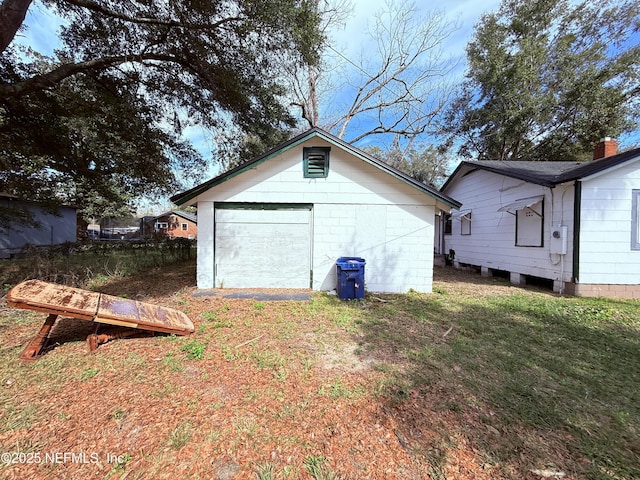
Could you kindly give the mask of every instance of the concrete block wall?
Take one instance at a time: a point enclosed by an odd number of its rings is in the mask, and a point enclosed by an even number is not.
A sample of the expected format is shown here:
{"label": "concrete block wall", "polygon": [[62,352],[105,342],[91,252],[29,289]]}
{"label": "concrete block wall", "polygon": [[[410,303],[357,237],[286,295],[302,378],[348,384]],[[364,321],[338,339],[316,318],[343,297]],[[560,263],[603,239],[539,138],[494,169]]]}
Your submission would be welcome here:
{"label": "concrete block wall", "polygon": [[433,225],[426,221],[433,212],[433,207],[412,207],[413,211],[390,205],[372,205],[364,206],[325,204],[314,204],[313,281],[314,289],[330,290],[336,287],[335,262],[341,256],[361,257],[365,259],[365,283],[367,291],[378,292],[405,292],[412,288],[418,291],[430,292],[432,287],[433,269],[433,256],[427,253],[433,250]]}

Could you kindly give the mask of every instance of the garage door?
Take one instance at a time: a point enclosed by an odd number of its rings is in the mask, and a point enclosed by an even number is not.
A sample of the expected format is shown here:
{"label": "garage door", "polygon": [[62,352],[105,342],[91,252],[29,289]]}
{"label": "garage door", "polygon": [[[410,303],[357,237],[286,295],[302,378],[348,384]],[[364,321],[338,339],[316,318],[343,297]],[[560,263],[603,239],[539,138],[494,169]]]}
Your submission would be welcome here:
{"label": "garage door", "polygon": [[261,205],[236,205],[232,206],[216,205],[215,218],[215,244],[216,286],[228,288],[310,288],[311,278],[310,267],[311,245],[311,206]]}

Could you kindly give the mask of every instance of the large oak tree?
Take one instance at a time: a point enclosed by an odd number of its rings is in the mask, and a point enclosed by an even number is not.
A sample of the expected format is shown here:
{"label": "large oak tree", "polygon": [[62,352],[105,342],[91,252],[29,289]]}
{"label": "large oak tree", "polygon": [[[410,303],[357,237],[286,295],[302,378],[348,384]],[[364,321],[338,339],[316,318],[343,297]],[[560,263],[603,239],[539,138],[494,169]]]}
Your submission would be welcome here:
{"label": "large oak tree", "polygon": [[640,78],[640,5],[637,1],[609,0],[576,3],[569,0],[504,0],[498,12],[483,16],[467,49],[468,69],[462,90],[451,110],[446,126],[452,139],[461,143],[460,152],[464,156],[482,159],[517,160],[569,160],[590,158],[595,141],[604,136],[616,136],[635,130],[639,118]]}
{"label": "large oak tree", "polygon": [[[39,2],[20,0],[2,0],[0,10],[0,191],[37,198],[82,202],[97,196],[94,205],[126,201],[136,195],[160,190],[168,193],[178,188],[176,167],[189,175],[203,168],[203,158],[180,137],[183,127],[196,124],[223,136],[233,129],[235,135],[250,134],[258,138],[272,138],[295,123],[282,99],[285,92],[282,72],[294,65],[302,67],[317,61],[316,46],[321,40],[316,6],[312,0],[146,1],[43,0]],[[19,47],[14,37],[25,28],[24,21],[28,9],[45,7],[65,20],[58,35],[62,46],[51,59]]]}

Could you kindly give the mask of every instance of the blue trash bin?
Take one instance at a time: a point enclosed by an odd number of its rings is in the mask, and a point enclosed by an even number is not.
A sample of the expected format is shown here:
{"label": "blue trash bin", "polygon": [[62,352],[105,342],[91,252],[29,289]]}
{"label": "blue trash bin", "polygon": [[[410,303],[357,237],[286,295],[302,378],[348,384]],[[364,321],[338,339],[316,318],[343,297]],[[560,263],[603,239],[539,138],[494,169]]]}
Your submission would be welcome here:
{"label": "blue trash bin", "polygon": [[339,298],[343,300],[364,299],[364,270],[366,262],[363,258],[355,257],[341,257],[336,261],[337,277],[337,293]]}

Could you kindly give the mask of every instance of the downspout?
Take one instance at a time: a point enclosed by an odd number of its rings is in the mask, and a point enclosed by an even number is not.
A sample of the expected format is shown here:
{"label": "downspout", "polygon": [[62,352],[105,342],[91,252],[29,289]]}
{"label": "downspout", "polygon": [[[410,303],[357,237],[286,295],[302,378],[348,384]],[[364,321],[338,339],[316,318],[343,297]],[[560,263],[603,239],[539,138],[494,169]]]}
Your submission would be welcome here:
{"label": "downspout", "polygon": [[572,281],[576,286],[579,281],[580,242],[580,234],[581,212],[581,189],[582,183],[577,180],[574,183],[574,217],[573,248],[573,262]]}
{"label": "downspout", "polygon": [[444,210],[440,210],[440,212],[438,215],[438,223],[441,223],[438,227],[438,254],[443,255],[444,255]]}

